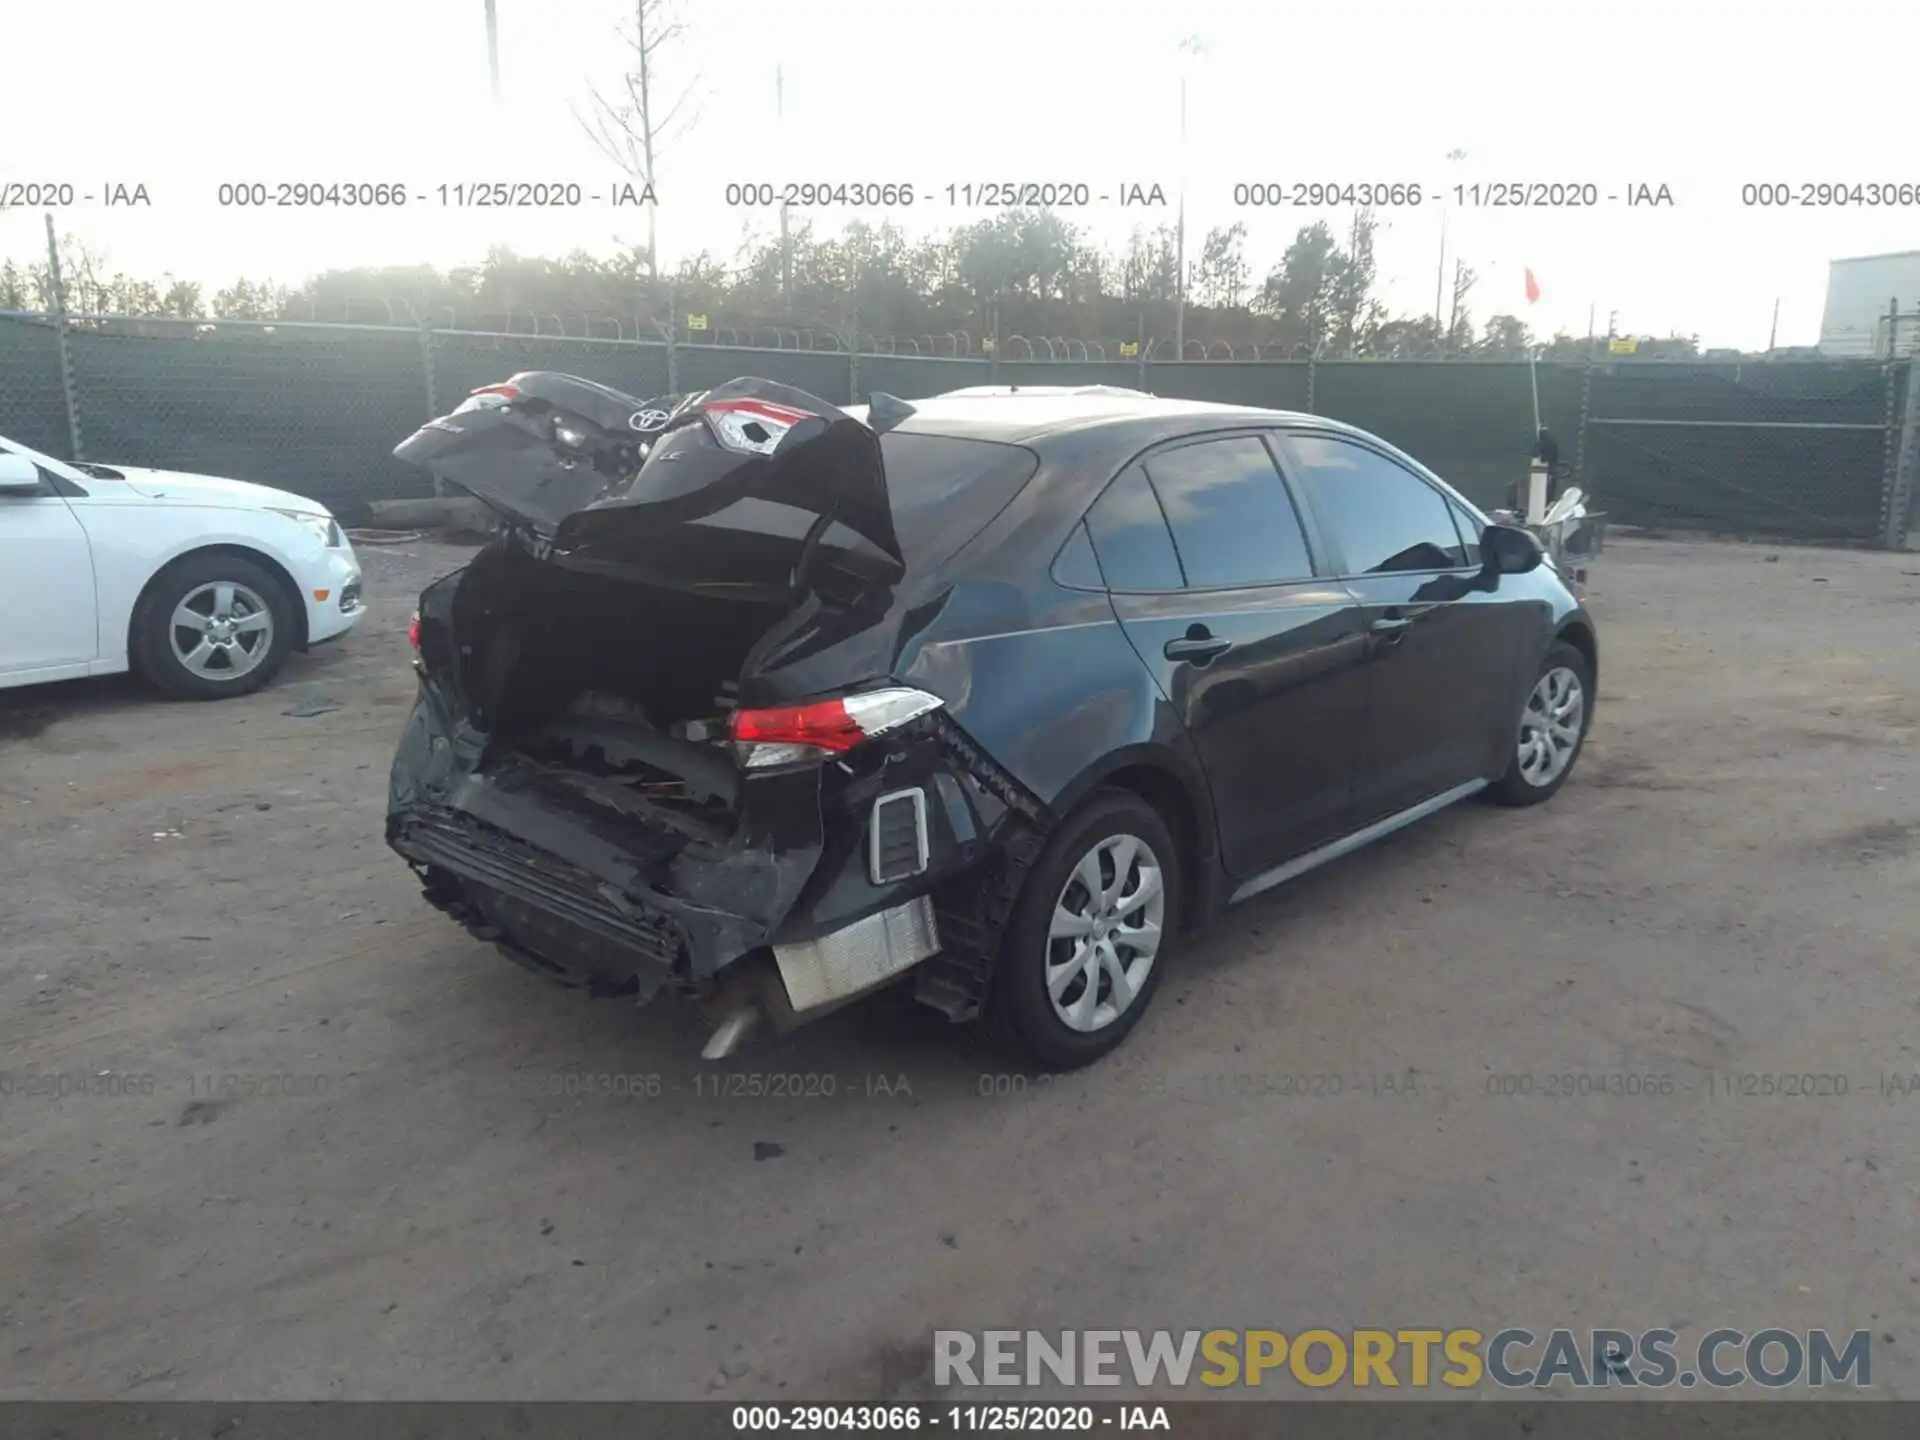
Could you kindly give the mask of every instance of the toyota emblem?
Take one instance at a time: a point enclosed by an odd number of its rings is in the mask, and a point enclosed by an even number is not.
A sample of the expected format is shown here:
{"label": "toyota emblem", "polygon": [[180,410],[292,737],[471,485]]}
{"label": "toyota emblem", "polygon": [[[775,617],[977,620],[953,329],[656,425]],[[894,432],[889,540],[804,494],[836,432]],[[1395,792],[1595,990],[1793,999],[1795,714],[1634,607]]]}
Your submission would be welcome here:
{"label": "toyota emblem", "polygon": [[670,417],[668,412],[656,409],[649,409],[635,412],[629,418],[629,427],[638,432],[656,431],[664,427]]}

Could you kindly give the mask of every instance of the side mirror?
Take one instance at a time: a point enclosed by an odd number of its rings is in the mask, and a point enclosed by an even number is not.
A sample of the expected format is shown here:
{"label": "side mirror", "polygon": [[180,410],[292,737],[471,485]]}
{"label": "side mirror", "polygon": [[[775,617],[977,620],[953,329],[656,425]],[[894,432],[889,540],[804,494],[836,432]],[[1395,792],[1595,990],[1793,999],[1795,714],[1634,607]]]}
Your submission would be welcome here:
{"label": "side mirror", "polygon": [[1493,574],[1526,574],[1536,569],[1544,562],[1545,550],[1538,538],[1527,528],[1495,523],[1487,526],[1481,537],[1481,548],[1485,567]]}
{"label": "side mirror", "polygon": [[42,487],[42,479],[37,465],[26,457],[10,451],[0,451],[0,494],[15,494],[38,493]]}

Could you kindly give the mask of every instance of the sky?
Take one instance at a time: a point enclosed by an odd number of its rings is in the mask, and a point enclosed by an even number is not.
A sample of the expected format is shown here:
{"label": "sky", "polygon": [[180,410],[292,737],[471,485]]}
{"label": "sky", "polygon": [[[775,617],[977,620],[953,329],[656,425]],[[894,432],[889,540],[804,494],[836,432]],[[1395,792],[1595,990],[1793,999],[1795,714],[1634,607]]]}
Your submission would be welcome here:
{"label": "sky", "polygon": [[[1255,276],[1265,273],[1300,226],[1322,217],[1343,235],[1351,210],[1235,205],[1236,184],[1418,182],[1427,202],[1380,212],[1379,292],[1396,313],[1432,313],[1442,251],[1477,271],[1472,314],[1519,313],[1537,334],[1603,332],[1698,335],[1705,346],[1765,347],[1799,344],[1817,339],[1829,259],[1920,248],[1920,204],[1880,209],[1743,205],[1743,184],[1920,182],[1920,137],[1910,92],[1920,10],[1911,0],[1771,6],[1702,0],[1425,4],[1362,0],[1307,7],[1242,0],[1188,0],[1175,8],[1064,0],[667,0],[685,31],[656,55],[658,89],[669,100],[690,92],[693,121],[665,144],[656,173],[658,244],[667,263],[704,249],[730,261],[749,233],[774,234],[778,212],[726,204],[730,181],[911,183],[913,207],[814,214],[818,230],[859,217],[926,234],[990,214],[946,203],[946,186],[997,180],[1086,183],[1092,196],[1160,185],[1166,209],[1094,203],[1068,218],[1117,250],[1134,224],[1173,220],[1184,182],[1189,260],[1209,227],[1243,221]],[[611,250],[646,238],[645,212],[586,202],[575,210],[499,212],[439,204],[439,185],[540,179],[606,195],[619,177],[578,120],[630,64],[632,0],[498,0],[502,99],[490,96],[483,0],[330,0],[325,6],[261,5],[255,0],[71,0],[14,8],[7,22],[8,106],[0,184],[72,183],[77,202],[55,220],[113,269],[223,284],[237,275],[295,283],[319,269],[365,264],[468,264],[499,243],[532,253]],[[415,200],[386,211],[245,210],[218,203],[223,182],[401,182]],[[1593,184],[1596,208],[1521,209],[1434,202],[1435,191],[1514,182]],[[43,209],[0,211],[0,256],[26,261],[45,254]],[[145,185],[152,204],[127,210],[84,201],[115,183]],[[1670,206],[1628,206],[1641,184],[1671,193]]]}

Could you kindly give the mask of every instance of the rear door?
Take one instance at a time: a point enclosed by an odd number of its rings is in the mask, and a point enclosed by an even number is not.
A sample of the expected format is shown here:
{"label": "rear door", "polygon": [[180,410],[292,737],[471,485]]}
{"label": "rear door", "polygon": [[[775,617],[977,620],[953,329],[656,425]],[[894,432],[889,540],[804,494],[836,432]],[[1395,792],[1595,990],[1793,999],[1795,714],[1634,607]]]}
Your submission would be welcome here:
{"label": "rear door", "polygon": [[1253,876],[1340,834],[1348,823],[1350,778],[1358,756],[1365,701],[1365,640],[1357,603],[1347,588],[1317,576],[1311,537],[1259,433],[1241,432],[1175,442],[1149,452],[1119,475],[1089,512],[1086,526],[1123,630],[1194,737],[1213,795],[1224,862],[1236,877]]}
{"label": "rear door", "polygon": [[1391,456],[1354,438],[1325,432],[1291,431],[1283,435],[1283,461],[1325,539],[1330,561],[1363,605],[1370,682],[1365,753],[1354,784],[1354,824],[1361,827],[1489,773],[1517,721],[1511,711],[1523,618],[1493,579],[1480,574],[1476,535],[1460,533],[1456,505],[1436,486]]}

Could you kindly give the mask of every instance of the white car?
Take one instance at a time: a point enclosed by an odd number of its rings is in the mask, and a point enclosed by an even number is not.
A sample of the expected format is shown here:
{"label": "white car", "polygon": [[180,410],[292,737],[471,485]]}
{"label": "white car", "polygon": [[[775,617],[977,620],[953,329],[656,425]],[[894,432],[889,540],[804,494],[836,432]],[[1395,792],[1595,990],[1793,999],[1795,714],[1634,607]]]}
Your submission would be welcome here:
{"label": "white car", "polygon": [[0,436],[0,688],[136,670],[176,698],[214,699],[250,693],[271,680],[289,653],[345,634],[364,613],[359,564],[344,533],[326,507],[296,494],[236,480],[147,469],[62,462]]}

